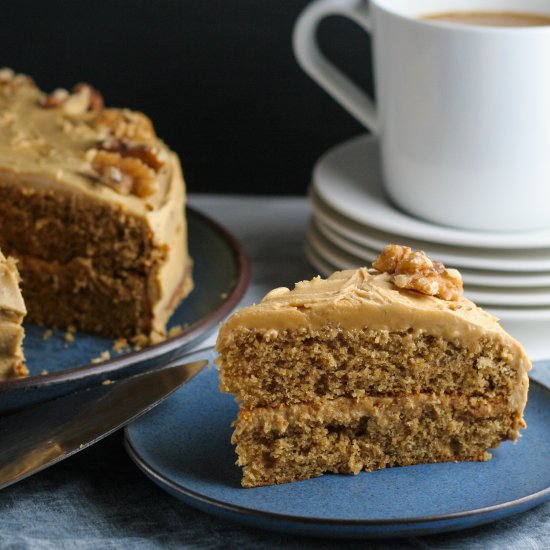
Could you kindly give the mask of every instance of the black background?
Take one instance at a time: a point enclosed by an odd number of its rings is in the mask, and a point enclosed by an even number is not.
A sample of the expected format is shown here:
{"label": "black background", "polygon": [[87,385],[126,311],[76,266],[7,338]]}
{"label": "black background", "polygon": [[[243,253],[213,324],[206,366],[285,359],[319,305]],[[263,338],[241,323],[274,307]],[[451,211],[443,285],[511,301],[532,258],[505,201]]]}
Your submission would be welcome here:
{"label": "black background", "polygon": [[[146,112],[153,120],[158,134],[181,155],[189,190],[195,192],[274,194],[303,194],[307,188],[313,163],[328,148],[365,130],[299,68],[293,56],[291,40],[293,24],[307,0],[109,0],[90,1],[76,0],[2,0],[2,22],[0,28],[0,64],[31,75],[40,87],[48,91],[58,87],[70,87],[77,82],[86,80],[102,91],[109,106],[125,106]],[[324,51],[367,89],[371,89],[368,36],[351,23],[340,18],[330,18],[320,26],[319,39]]]}

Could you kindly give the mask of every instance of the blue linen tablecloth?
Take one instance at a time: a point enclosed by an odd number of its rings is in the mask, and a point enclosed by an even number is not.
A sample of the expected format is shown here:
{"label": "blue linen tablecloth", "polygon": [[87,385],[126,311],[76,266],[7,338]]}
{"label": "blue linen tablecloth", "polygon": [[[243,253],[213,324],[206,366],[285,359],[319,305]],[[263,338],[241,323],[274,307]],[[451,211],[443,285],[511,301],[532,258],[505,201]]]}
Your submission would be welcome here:
{"label": "blue linen tablecloth", "polygon": [[[96,445],[51,468],[0,492],[0,549],[96,549],[126,548],[139,549],[170,548],[238,548],[242,549],[285,548],[321,548],[401,549],[410,548],[527,549],[534,550],[550,548],[550,502],[520,515],[485,526],[455,533],[386,541],[334,541],[294,537],[245,527],[218,519],[194,510],[159,489],[137,469],[123,450],[121,433],[117,433]],[[252,281],[242,305],[256,301],[274,286],[285,286],[314,275],[315,271],[306,261],[303,250],[309,208],[306,198],[240,197],[195,195],[190,198],[191,205],[205,212],[227,226],[243,243],[252,262]],[[212,344],[215,339],[213,334],[205,344]]]}

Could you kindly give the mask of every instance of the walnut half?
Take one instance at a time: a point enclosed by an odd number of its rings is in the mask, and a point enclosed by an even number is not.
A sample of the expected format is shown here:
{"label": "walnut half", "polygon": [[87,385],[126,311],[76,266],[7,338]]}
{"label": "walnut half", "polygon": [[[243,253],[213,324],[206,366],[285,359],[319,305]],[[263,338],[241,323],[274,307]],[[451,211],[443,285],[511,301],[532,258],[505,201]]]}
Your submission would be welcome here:
{"label": "walnut half", "polygon": [[13,94],[17,88],[24,86],[35,86],[32,78],[27,75],[20,73],[15,73],[11,68],[4,67],[0,69],[0,93],[5,96],[9,96]]}
{"label": "walnut half", "polygon": [[107,130],[115,138],[121,140],[125,140],[137,143],[150,144],[155,143],[156,137],[153,125],[149,118],[141,112],[133,111],[126,109],[104,109],[92,123],[95,128]]}
{"label": "walnut half", "polygon": [[463,284],[461,274],[455,269],[446,269],[441,262],[433,261],[422,251],[413,252],[410,247],[392,244],[385,247],[380,254],[374,261],[372,265],[377,271],[390,273],[392,282],[399,288],[412,290],[450,301],[458,300],[463,294]]}
{"label": "walnut half", "polygon": [[142,198],[152,195],[156,191],[157,185],[156,178],[158,171],[165,165],[165,159],[162,150],[151,145],[130,142],[123,139],[111,137],[99,142],[86,153],[86,158],[90,161],[92,168],[102,182],[121,194],[132,194]]}
{"label": "walnut half", "polygon": [[92,111],[100,112],[103,108],[103,99],[101,93],[88,84],[84,83],[79,83],[73,87],[72,93],[69,93],[66,89],[58,88],[41,100],[40,104],[44,109],[61,108],[64,114],[70,116],[79,116]]}
{"label": "walnut half", "polygon": [[119,153],[102,150],[92,149],[89,153],[91,164],[94,171],[98,174],[99,180],[119,193],[126,195],[131,194],[141,198],[147,197],[153,194],[156,190],[156,174],[154,170],[138,158],[128,157],[123,157]]}

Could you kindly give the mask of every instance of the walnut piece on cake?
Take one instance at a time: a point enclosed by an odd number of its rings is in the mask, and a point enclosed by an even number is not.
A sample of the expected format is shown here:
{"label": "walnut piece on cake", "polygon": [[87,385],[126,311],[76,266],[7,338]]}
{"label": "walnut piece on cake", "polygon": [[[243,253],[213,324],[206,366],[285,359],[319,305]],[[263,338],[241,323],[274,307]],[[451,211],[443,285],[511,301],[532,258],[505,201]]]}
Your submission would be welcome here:
{"label": "walnut piece on cake", "polygon": [[70,116],[81,116],[88,112],[100,112],[104,106],[103,98],[100,92],[88,84],[84,83],[79,83],[73,87],[71,94],[67,89],[57,88],[51,93],[39,100],[40,106],[45,109],[60,108],[65,115]]}
{"label": "walnut piece on cake", "polygon": [[158,140],[151,122],[145,115],[128,110],[112,109],[105,109],[102,94],[87,83],[79,83],[73,87],[71,92],[63,88],[59,88],[39,99],[38,104],[45,110],[57,110],[67,119],[80,119],[89,123],[90,127],[96,130],[98,139],[94,145],[86,151],[84,157],[90,164],[89,174],[96,177],[98,181],[123,195],[134,195],[143,199],[154,194],[157,188],[157,175],[166,162],[166,156],[162,148],[157,145]]}
{"label": "walnut piece on cake", "polygon": [[433,261],[422,251],[413,252],[410,247],[393,244],[386,246],[372,264],[373,268],[380,272],[390,274],[392,282],[399,288],[413,290],[446,300],[458,300],[463,293],[463,284],[460,272],[455,269],[447,269],[441,262]]}
{"label": "walnut piece on cake", "polygon": [[132,111],[125,109],[104,109],[92,123],[94,127],[100,130],[108,130],[111,135],[119,139],[125,139],[135,142],[148,144],[152,143],[156,140],[156,136],[152,122],[147,116],[140,112]]}

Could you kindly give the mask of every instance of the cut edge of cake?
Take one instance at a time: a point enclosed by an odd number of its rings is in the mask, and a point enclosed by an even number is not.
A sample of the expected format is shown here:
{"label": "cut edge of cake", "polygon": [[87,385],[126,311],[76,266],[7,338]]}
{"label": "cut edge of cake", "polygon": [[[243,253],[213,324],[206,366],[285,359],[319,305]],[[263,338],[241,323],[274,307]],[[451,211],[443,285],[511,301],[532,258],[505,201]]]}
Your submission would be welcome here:
{"label": "cut edge of cake", "polygon": [[[232,438],[243,470],[243,486],[249,487],[305,479],[327,472],[353,473],[389,466],[441,461],[486,460],[491,457],[487,450],[508,439],[515,441],[524,427],[523,412],[527,400],[529,360],[522,346],[503,330],[496,319],[462,296],[461,274],[404,247],[391,245],[374,264],[378,269],[363,268],[334,273],[330,278],[299,282],[294,289],[274,289],[258,304],[238,311],[221,328],[216,345],[222,391],[235,394],[241,408]],[[377,407],[394,412],[382,419],[376,414]],[[398,252],[401,261],[388,262]]]}

